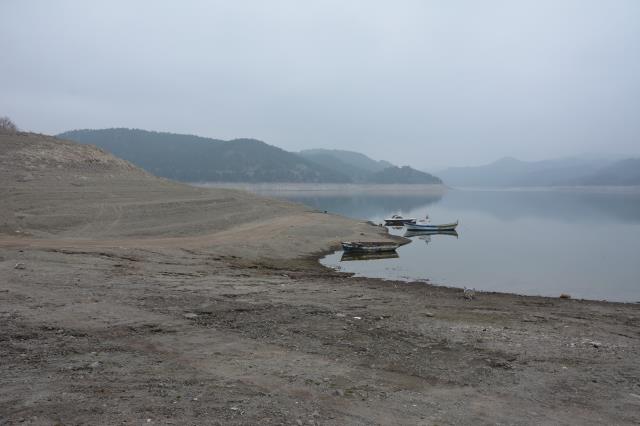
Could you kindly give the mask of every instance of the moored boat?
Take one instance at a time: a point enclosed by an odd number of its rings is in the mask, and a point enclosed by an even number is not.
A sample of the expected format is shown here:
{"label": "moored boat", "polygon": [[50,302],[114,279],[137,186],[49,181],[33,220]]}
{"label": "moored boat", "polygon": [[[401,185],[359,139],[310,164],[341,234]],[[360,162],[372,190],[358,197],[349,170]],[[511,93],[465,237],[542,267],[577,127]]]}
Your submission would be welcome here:
{"label": "moored boat", "polygon": [[433,224],[426,222],[417,222],[413,224],[406,224],[407,231],[422,231],[426,230],[433,231],[451,231],[455,230],[458,225],[458,220],[454,223],[444,224]]}
{"label": "moored boat", "polygon": [[397,249],[400,245],[399,243],[389,242],[341,242],[344,252],[380,252],[393,251]]}
{"label": "moored boat", "polygon": [[406,224],[416,223],[416,219],[414,218],[405,218],[400,215],[394,215],[390,218],[388,218],[384,219],[385,225],[388,226],[402,226]]}

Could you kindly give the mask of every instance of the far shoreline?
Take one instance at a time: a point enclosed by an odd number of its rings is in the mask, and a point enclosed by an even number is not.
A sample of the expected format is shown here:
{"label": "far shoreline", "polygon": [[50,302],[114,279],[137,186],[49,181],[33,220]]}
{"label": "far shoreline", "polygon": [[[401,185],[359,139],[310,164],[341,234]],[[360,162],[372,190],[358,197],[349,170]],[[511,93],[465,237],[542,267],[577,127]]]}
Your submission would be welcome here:
{"label": "far shoreline", "polygon": [[263,183],[233,182],[189,182],[188,184],[196,187],[209,188],[238,189],[245,190],[251,192],[267,192],[271,193],[284,192],[320,192],[328,194],[343,193],[382,193],[391,194],[406,193],[420,193],[432,195],[437,194],[443,194],[452,188],[442,184],[357,184],[349,183],[345,184],[335,183]]}
{"label": "far shoreline", "polygon": [[499,192],[549,192],[553,191],[560,192],[574,192],[597,193],[612,193],[633,194],[640,193],[640,185],[620,186],[609,186],[591,185],[589,186],[502,186],[470,186],[448,187],[449,190]]}
{"label": "far shoreline", "polygon": [[396,194],[415,194],[419,193],[431,195],[441,195],[449,191],[507,192],[570,192],[640,194],[640,185],[618,186],[602,186],[598,185],[582,186],[452,186],[445,184],[397,184],[313,183],[277,182],[186,182],[186,184],[197,187],[208,188],[238,189],[256,193],[263,192],[269,193],[310,192],[316,192],[331,195],[338,193],[374,193],[391,195]]}

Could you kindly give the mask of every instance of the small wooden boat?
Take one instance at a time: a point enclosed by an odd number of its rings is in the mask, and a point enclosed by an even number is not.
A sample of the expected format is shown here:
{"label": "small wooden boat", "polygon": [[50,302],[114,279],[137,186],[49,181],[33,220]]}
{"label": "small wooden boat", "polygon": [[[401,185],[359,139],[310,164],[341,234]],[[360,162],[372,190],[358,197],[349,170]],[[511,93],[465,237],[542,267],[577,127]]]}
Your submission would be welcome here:
{"label": "small wooden boat", "polygon": [[425,221],[423,222],[417,222],[414,224],[407,224],[406,227],[408,231],[421,231],[425,230],[436,231],[450,231],[455,230],[458,225],[458,220],[454,223],[444,224],[431,224]]}
{"label": "small wooden boat", "polygon": [[390,218],[388,218],[384,219],[385,225],[388,226],[402,226],[406,224],[416,223],[416,219],[414,218],[405,218],[399,215],[394,215]]}
{"label": "small wooden boat", "polygon": [[389,242],[341,242],[344,252],[366,252],[370,253],[375,252],[384,252],[393,251],[397,249],[400,245],[399,243]]}

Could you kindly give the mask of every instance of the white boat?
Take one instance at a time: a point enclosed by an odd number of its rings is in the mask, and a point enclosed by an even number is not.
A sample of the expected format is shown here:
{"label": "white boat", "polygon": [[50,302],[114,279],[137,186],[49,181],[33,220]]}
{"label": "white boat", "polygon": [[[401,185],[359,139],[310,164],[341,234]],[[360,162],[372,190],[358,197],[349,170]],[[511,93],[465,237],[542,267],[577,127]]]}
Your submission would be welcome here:
{"label": "white boat", "polygon": [[432,224],[426,221],[420,221],[413,224],[407,224],[405,225],[408,231],[423,231],[427,230],[432,231],[451,231],[455,230],[458,225],[458,220],[454,223],[444,224]]}

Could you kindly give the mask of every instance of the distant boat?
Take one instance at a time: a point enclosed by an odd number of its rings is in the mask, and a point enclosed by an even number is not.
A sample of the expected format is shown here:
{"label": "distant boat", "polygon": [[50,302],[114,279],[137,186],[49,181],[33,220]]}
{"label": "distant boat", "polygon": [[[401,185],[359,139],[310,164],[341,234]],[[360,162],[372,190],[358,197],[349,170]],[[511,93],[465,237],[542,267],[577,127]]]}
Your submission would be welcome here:
{"label": "distant boat", "polygon": [[416,223],[416,219],[414,218],[405,218],[399,215],[394,215],[390,218],[388,218],[384,219],[385,225],[388,226],[402,226],[408,224],[412,224]]}
{"label": "distant boat", "polygon": [[431,224],[425,221],[423,222],[419,222],[412,224],[406,224],[407,231],[423,231],[427,230],[432,231],[454,231],[458,225],[458,220],[454,223],[444,224]]}
{"label": "distant boat", "polygon": [[341,242],[344,252],[366,252],[370,253],[375,252],[387,252],[396,250],[400,245],[399,243],[389,242]]}

